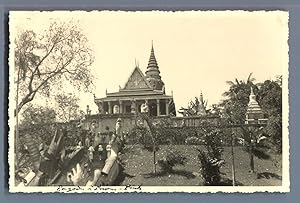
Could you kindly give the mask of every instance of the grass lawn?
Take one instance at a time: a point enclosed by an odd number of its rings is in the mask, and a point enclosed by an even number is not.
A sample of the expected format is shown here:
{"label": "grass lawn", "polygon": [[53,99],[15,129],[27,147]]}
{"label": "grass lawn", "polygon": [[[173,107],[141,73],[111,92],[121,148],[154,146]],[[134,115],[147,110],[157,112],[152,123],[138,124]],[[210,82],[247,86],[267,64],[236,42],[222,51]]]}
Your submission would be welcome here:
{"label": "grass lawn", "polygon": [[[160,146],[160,148],[157,152],[157,160],[163,158],[165,151],[168,147],[173,147],[182,152],[187,158],[187,163],[183,166],[178,166],[174,167],[174,173],[170,174],[165,174],[161,173],[160,167],[157,166],[158,175],[153,176],[153,153],[141,148],[143,147],[138,145],[136,146],[126,146],[126,152],[121,159],[124,160],[126,177],[125,178],[121,185],[140,185],[140,184],[148,186],[175,186],[193,186],[202,185],[203,180],[199,172],[200,166],[197,155],[198,155],[197,148],[204,148],[201,146],[182,145],[172,146]],[[236,146],[234,150],[235,154],[236,180],[239,185],[254,186],[266,186],[281,185],[281,155],[270,154],[271,156],[271,160],[262,160],[255,158],[255,173],[249,173],[249,155],[239,147]],[[221,172],[224,173],[223,178],[229,182],[232,178],[231,167],[231,154],[230,147],[225,147],[224,152],[225,165],[221,168]]]}

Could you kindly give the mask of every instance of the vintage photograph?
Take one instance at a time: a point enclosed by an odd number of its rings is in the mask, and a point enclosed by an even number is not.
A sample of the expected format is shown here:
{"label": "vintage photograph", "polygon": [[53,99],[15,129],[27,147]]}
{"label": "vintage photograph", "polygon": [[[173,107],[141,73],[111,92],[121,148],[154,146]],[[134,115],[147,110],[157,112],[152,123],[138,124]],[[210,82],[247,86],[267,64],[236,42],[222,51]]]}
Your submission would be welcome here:
{"label": "vintage photograph", "polygon": [[9,16],[9,163],[9,192],[60,192],[65,193],[108,192],[289,192],[288,87],[288,12],[284,11],[139,11],[135,12],[115,11],[10,11]]}

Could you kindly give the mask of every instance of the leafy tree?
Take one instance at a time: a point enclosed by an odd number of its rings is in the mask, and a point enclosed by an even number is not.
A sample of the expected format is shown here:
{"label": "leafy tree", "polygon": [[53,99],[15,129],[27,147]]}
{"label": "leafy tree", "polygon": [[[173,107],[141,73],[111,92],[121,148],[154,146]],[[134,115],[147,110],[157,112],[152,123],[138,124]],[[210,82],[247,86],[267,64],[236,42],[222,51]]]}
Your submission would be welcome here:
{"label": "leafy tree", "polygon": [[261,85],[260,90],[259,88],[257,99],[265,114],[267,114],[268,118],[268,124],[266,128],[265,129],[265,133],[269,135],[273,145],[274,145],[276,150],[281,153],[282,147],[282,96],[281,77],[278,77],[277,81],[273,81],[267,80],[262,84]]}
{"label": "leafy tree", "polygon": [[243,124],[244,122],[249,100],[249,96],[251,87],[253,88],[255,96],[257,94],[257,100],[261,107],[263,111],[269,118],[268,125],[265,129],[265,133],[270,136],[265,136],[260,129],[241,127],[241,133],[236,136],[242,142],[245,147],[245,150],[249,153],[250,161],[250,170],[254,172],[254,156],[263,159],[268,159],[270,158],[263,148],[264,148],[263,142],[261,142],[262,138],[267,139],[271,138],[276,145],[280,144],[281,134],[281,88],[279,84],[268,80],[261,84],[254,85],[252,75],[251,73],[246,81],[236,79],[235,82],[227,82],[231,85],[228,91],[223,94],[227,98],[220,104],[224,107],[223,115],[226,119],[228,124]]}
{"label": "leafy tree", "polygon": [[[246,116],[246,112],[248,107],[250,91],[252,86],[255,95],[256,94],[257,96],[258,88],[253,82],[256,80],[252,76],[251,72],[246,80],[241,80],[235,79],[235,82],[227,81],[230,86],[228,91],[223,94],[226,98],[220,105],[224,107],[223,116],[226,119],[228,124],[244,124]],[[250,166],[250,170],[254,172],[254,156],[259,156],[260,153],[253,153],[258,150],[256,145],[258,133],[245,127],[242,126],[241,133],[237,134],[236,136],[244,146],[245,151],[249,153]],[[261,154],[264,152],[260,150]]]}
{"label": "leafy tree", "polygon": [[260,159],[266,159],[264,160],[270,159],[270,156],[266,153],[265,148],[268,147],[264,144],[264,140],[267,140],[268,138],[263,132],[263,128],[247,127],[241,127],[242,133],[242,137],[237,137],[238,142],[244,146],[244,149],[249,155],[250,164],[249,162],[250,168],[250,172],[254,172],[254,156]]}
{"label": "leafy tree", "polygon": [[20,123],[20,135],[21,139],[22,137],[25,133],[29,133],[34,137],[37,142],[44,142],[48,144],[49,144],[51,137],[52,133],[53,135],[56,119],[56,113],[54,109],[53,108],[40,106],[29,104],[24,110],[22,113],[22,119]]}
{"label": "leafy tree", "polygon": [[24,105],[32,101],[38,93],[44,96],[50,97],[51,90],[61,87],[62,83],[68,82],[77,88],[87,91],[91,88],[93,78],[90,71],[90,66],[94,60],[91,51],[88,45],[88,40],[80,29],[78,25],[72,22],[64,22],[60,23],[56,22],[52,22],[47,30],[42,33],[37,33],[31,30],[26,30],[20,33],[15,40],[15,72],[17,76],[15,80],[19,88],[19,102],[17,106],[17,113],[21,110]]}
{"label": "leafy tree", "polygon": [[221,136],[221,132],[219,129],[207,128],[205,133],[204,140],[205,148],[206,146],[206,151],[198,149],[199,153],[198,158],[201,164],[201,169],[200,171],[202,176],[204,180],[204,185],[220,185],[221,179],[221,174],[220,169],[223,165],[225,163],[223,158],[222,157],[223,151],[222,142],[220,138]]}
{"label": "leafy tree", "polygon": [[282,114],[282,90],[281,86],[277,82],[269,80],[266,80],[261,86],[258,92],[257,96],[257,100],[264,111],[269,115],[275,115]]}
{"label": "leafy tree", "polygon": [[80,111],[78,103],[79,102],[79,98],[74,95],[70,94],[69,95],[63,94],[59,94],[55,96],[55,100],[57,105],[57,117],[58,117],[60,121],[67,122],[72,120],[76,120],[80,118],[84,115],[84,113],[81,109]]}

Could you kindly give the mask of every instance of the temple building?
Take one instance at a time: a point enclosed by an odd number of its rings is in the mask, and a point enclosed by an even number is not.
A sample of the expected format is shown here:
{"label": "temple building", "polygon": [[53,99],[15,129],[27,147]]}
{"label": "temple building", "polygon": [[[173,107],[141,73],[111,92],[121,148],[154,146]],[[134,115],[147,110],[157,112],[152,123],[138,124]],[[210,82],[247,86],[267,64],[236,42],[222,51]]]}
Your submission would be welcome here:
{"label": "temple building", "polygon": [[173,95],[166,95],[165,90],[165,85],[161,78],[160,73],[159,67],[155,55],[153,45],[152,46],[150,57],[146,71],[145,76],[137,64],[128,79],[123,88],[120,88],[118,92],[106,92],[106,97],[102,98],[95,98],[94,101],[98,107],[98,113],[104,115],[127,114],[131,114],[140,113],[143,111],[148,111],[149,116],[153,116],[157,117],[162,116],[176,115],[175,107],[173,101]]}
{"label": "temple building", "polygon": [[136,115],[140,113],[146,113],[155,120],[163,118],[172,118],[176,116],[176,112],[173,95],[167,95],[165,91],[165,85],[161,77],[159,67],[155,55],[154,49],[152,44],[150,56],[145,74],[141,71],[140,67],[136,64],[133,70],[124,86],[125,87],[119,87],[119,91],[115,92],[106,92],[106,96],[102,98],[97,98],[94,95],[94,101],[98,108],[98,112],[96,114],[92,114],[88,106],[87,108],[86,127],[90,129],[91,123],[96,132],[102,133],[106,131],[111,131],[114,129],[117,118],[121,118],[123,121],[124,131],[130,131],[135,125],[136,119]]}

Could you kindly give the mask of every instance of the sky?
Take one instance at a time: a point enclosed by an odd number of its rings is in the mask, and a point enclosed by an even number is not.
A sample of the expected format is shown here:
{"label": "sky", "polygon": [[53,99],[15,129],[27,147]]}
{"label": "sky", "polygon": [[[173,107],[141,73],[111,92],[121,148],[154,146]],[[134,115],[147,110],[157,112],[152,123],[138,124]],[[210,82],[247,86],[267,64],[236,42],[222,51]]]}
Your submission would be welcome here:
{"label": "sky", "polygon": [[[223,11],[215,12],[211,11],[199,12],[101,12],[15,12],[10,15],[11,30],[16,32],[21,29],[30,29],[40,31],[48,26],[52,20],[68,20],[72,19],[77,21],[88,39],[94,55],[95,60],[91,67],[92,72],[95,77],[95,97],[105,97],[105,91],[112,92],[118,91],[119,86],[124,86],[135,66],[135,60],[138,61],[140,69],[145,73],[149,59],[152,41],[162,79],[165,83],[166,93],[170,95],[172,90],[177,110],[183,106],[187,106],[188,102],[202,92],[209,106],[219,102],[223,99],[222,94],[230,87],[225,83],[236,79],[245,80],[251,72],[258,83],[268,79],[275,79],[275,75],[281,75],[288,71],[288,50],[287,46],[288,34],[288,16],[286,12],[228,12]],[[94,113],[97,108],[93,101],[93,95],[80,93],[80,105],[84,110],[88,104]]]}

